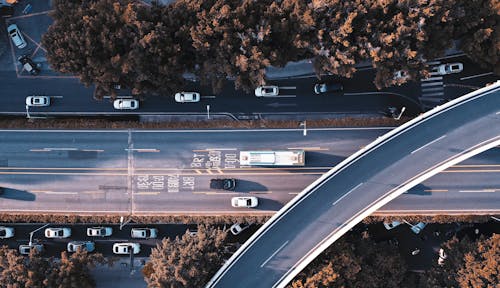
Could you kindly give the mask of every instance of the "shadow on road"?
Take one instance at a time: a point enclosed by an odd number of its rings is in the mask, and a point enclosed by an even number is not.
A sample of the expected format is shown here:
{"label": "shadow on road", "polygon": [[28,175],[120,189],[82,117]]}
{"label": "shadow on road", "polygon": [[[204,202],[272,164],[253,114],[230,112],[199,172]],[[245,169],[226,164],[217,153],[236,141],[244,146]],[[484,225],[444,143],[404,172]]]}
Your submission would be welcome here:
{"label": "shadow on road", "polygon": [[0,198],[7,199],[15,200],[28,201],[35,201],[37,196],[33,193],[28,192],[23,190],[12,189],[4,188],[4,192],[0,195]]}
{"label": "shadow on road", "polygon": [[427,186],[422,184],[419,184],[415,186],[407,191],[406,194],[418,195],[423,196],[428,196],[432,195],[431,188]]}
{"label": "shadow on road", "polygon": [[262,192],[269,191],[269,189],[265,186],[255,181],[243,180],[238,179],[236,187],[235,192]]}

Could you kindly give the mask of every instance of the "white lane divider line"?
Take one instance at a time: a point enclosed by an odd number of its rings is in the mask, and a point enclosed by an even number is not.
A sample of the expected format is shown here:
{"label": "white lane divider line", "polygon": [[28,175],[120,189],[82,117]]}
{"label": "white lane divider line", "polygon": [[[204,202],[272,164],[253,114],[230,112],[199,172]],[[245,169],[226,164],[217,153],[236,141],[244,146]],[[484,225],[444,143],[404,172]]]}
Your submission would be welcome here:
{"label": "white lane divider line", "polygon": [[500,191],[500,189],[480,189],[478,190],[460,190],[457,192],[466,193],[476,193],[480,192],[478,193],[484,192],[489,193],[493,193],[497,191]]}
{"label": "white lane divider line", "polygon": [[360,187],[363,183],[364,182],[360,183],[356,186],[350,190],[345,194],[333,203],[332,202],[332,206],[334,206],[336,204],[348,195],[353,191]]}
{"label": "white lane divider line", "polygon": [[283,249],[285,245],[290,241],[288,240],[282,244],[276,251],[263,262],[260,266],[261,268],[267,264],[279,251]]}
{"label": "white lane divider line", "polygon": [[434,143],[446,137],[446,135],[444,135],[430,142],[415,150],[410,153],[413,154],[426,147],[433,144]]}

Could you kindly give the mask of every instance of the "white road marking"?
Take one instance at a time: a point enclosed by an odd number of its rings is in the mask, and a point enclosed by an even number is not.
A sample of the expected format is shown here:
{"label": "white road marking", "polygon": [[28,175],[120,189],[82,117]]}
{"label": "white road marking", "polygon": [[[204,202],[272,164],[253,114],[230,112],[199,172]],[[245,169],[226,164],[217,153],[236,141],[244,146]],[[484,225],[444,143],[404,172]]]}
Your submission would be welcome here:
{"label": "white road marking", "polygon": [[296,89],[296,86],[279,86],[280,89]]}
{"label": "white road marking", "polygon": [[[426,78],[421,80],[421,82],[425,82],[438,80],[442,80],[444,78],[440,76],[437,77],[432,77]],[[423,85],[422,83],[421,85]]]}
{"label": "white road marking", "polygon": [[426,147],[446,137],[446,135],[444,135],[426,144],[415,150],[410,153],[413,154]]}
{"label": "white road marking", "polygon": [[436,86],[441,85],[444,83],[442,82],[430,82],[426,83],[422,83],[421,86],[421,87]]}
{"label": "white road marking", "polygon": [[215,98],[217,97],[213,95],[210,95],[206,96],[201,96],[201,98]]}
{"label": "white road marking", "polygon": [[489,193],[493,193],[499,191],[500,191],[500,189],[482,189],[478,190],[460,190],[457,192],[466,193],[483,192]]}
{"label": "white road marking", "polygon": [[43,150],[48,151],[75,151],[79,149],[77,148],[43,148]]}
{"label": "white road marking", "polygon": [[63,98],[63,96],[50,96],[50,98]]}
{"label": "white road marking", "polygon": [[356,186],[350,190],[345,194],[333,203],[332,204],[333,207],[335,205],[348,195],[359,187],[363,184],[363,183],[364,182],[360,183]]}
{"label": "white road marking", "polygon": [[275,96],[261,96],[264,98],[294,98],[298,96],[295,95],[279,95]]}
{"label": "white road marking", "polygon": [[313,147],[291,147],[286,149],[291,150],[298,150],[315,151],[328,151],[329,149],[330,148]]}
{"label": "white road marking", "polygon": [[147,149],[143,148],[145,149],[137,148],[127,148],[123,150],[127,151],[144,152],[160,152],[160,150],[158,149]]}
{"label": "white road marking", "polygon": [[260,266],[261,268],[267,264],[271,259],[273,257],[282,249],[283,249],[285,245],[290,241],[288,240],[282,244],[274,253],[263,262]]}
{"label": "white road marking", "polygon": [[476,78],[484,76],[491,75],[493,74],[493,72],[490,72],[486,73],[478,74],[474,75],[460,78],[460,80],[464,80]]}

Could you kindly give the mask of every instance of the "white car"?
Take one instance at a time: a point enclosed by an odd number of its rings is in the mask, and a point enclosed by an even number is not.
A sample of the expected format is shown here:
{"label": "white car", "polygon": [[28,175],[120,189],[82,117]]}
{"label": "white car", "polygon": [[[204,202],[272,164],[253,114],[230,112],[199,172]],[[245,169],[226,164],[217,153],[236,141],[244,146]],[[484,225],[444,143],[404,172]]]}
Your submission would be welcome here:
{"label": "white car", "polygon": [[38,107],[49,106],[50,104],[50,97],[48,96],[39,96],[34,95],[26,97],[25,102],[27,106],[34,107]]}
{"label": "white car", "polygon": [[12,24],[8,26],[7,30],[10,37],[15,46],[20,49],[25,48],[27,45],[26,40],[25,42],[24,38],[19,30],[18,26],[16,24]]}
{"label": "white car", "polygon": [[134,110],[139,108],[139,101],[135,99],[130,99],[124,98],[122,99],[118,99],[114,100],[113,105],[115,109],[122,110]]}
{"label": "white car", "polygon": [[10,227],[0,226],[0,239],[4,239],[13,237],[14,235],[14,228]]}
{"label": "white car", "polygon": [[113,253],[121,255],[125,255],[130,254],[131,250],[133,253],[134,254],[138,254],[140,251],[140,244],[138,243],[133,243],[129,242],[127,243],[114,243],[113,246]]}
{"label": "white car", "polygon": [[39,254],[43,252],[44,249],[43,244],[32,244],[31,246],[29,245],[20,245],[19,248],[19,253],[22,255],[29,255],[30,253],[31,249],[33,249],[37,250]]}
{"label": "white car", "polygon": [[88,252],[91,252],[95,250],[95,246],[94,242],[90,241],[72,241],[67,244],[67,251],[70,252],[76,252],[78,249],[85,250]]}
{"label": "white car", "polygon": [[394,221],[390,223],[384,222],[383,224],[386,229],[389,230],[393,229],[401,224],[402,223],[398,221]]}
{"label": "white car", "polygon": [[46,228],[45,231],[45,237],[48,238],[67,238],[71,236],[71,229],[69,228]]}
{"label": "white car", "polygon": [[196,92],[180,92],[175,94],[175,101],[180,103],[191,102],[199,102],[200,100],[200,94]]}
{"label": "white car", "polygon": [[456,73],[459,73],[463,71],[463,65],[464,64],[456,62],[458,63],[452,63],[442,64],[431,69],[431,73],[434,73],[440,75],[444,75]]}
{"label": "white car", "polygon": [[264,97],[277,96],[279,93],[279,87],[277,86],[260,86],[255,89],[255,96],[260,97]]}
{"label": "white car", "polygon": [[131,231],[131,237],[134,238],[148,239],[149,238],[156,238],[158,233],[158,230],[155,228],[132,228]]}
{"label": "white car", "polygon": [[234,197],[231,199],[231,203],[233,207],[245,207],[249,208],[256,207],[258,204],[258,198],[256,197]]}
{"label": "white car", "polygon": [[94,237],[102,237],[111,236],[113,231],[111,227],[90,227],[92,228],[87,228],[87,236]]}
{"label": "white car", "polygon": [[237,223],[235,224],[233,224],[230,228],[230,230],[233,235],[237,235],[241,233],[243,231],[249,228],[250,226],[250,224],[245,224],[247,225]]}

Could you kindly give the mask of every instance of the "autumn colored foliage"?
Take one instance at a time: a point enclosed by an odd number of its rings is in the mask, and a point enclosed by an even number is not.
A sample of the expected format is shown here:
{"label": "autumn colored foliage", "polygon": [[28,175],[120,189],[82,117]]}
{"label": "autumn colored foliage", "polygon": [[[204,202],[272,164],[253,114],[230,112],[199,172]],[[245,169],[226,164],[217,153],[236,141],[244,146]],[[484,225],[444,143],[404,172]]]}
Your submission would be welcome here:
{"label": "autumn colored foliage", "polygon": [[500,75],[500,5],[498,0],[315,0],[259,0],[179,0],[168,6],[146,5],[141,1],[125,0],[55,0],[52,15],[55,21],[41,40],[51,66],[57,71],[75,74],[87,85],[95,84],[96,98],[115,94],[113,87],[116,83],[131,88],[135,95],[149,93],[167,95],[182,88],[186,84],[182,74],[186,72],[194,74],[205,84],[210,84],[215,91],[220,90],[226,79],[233,79],[236,87],[249,90],[265,82],[265,68],[270,66],[283,67],[287,62],[313,58],[316,74],[329,73],[343,77],[353,77],[358,63],[370,63],[377,70],[374,82],[379,88],[402,83],[406,79],[393,79],[394,71],[405,70],[414,79],[428,75],[426,60],[444,55],[445,50],[455,45],[481,66]]}

